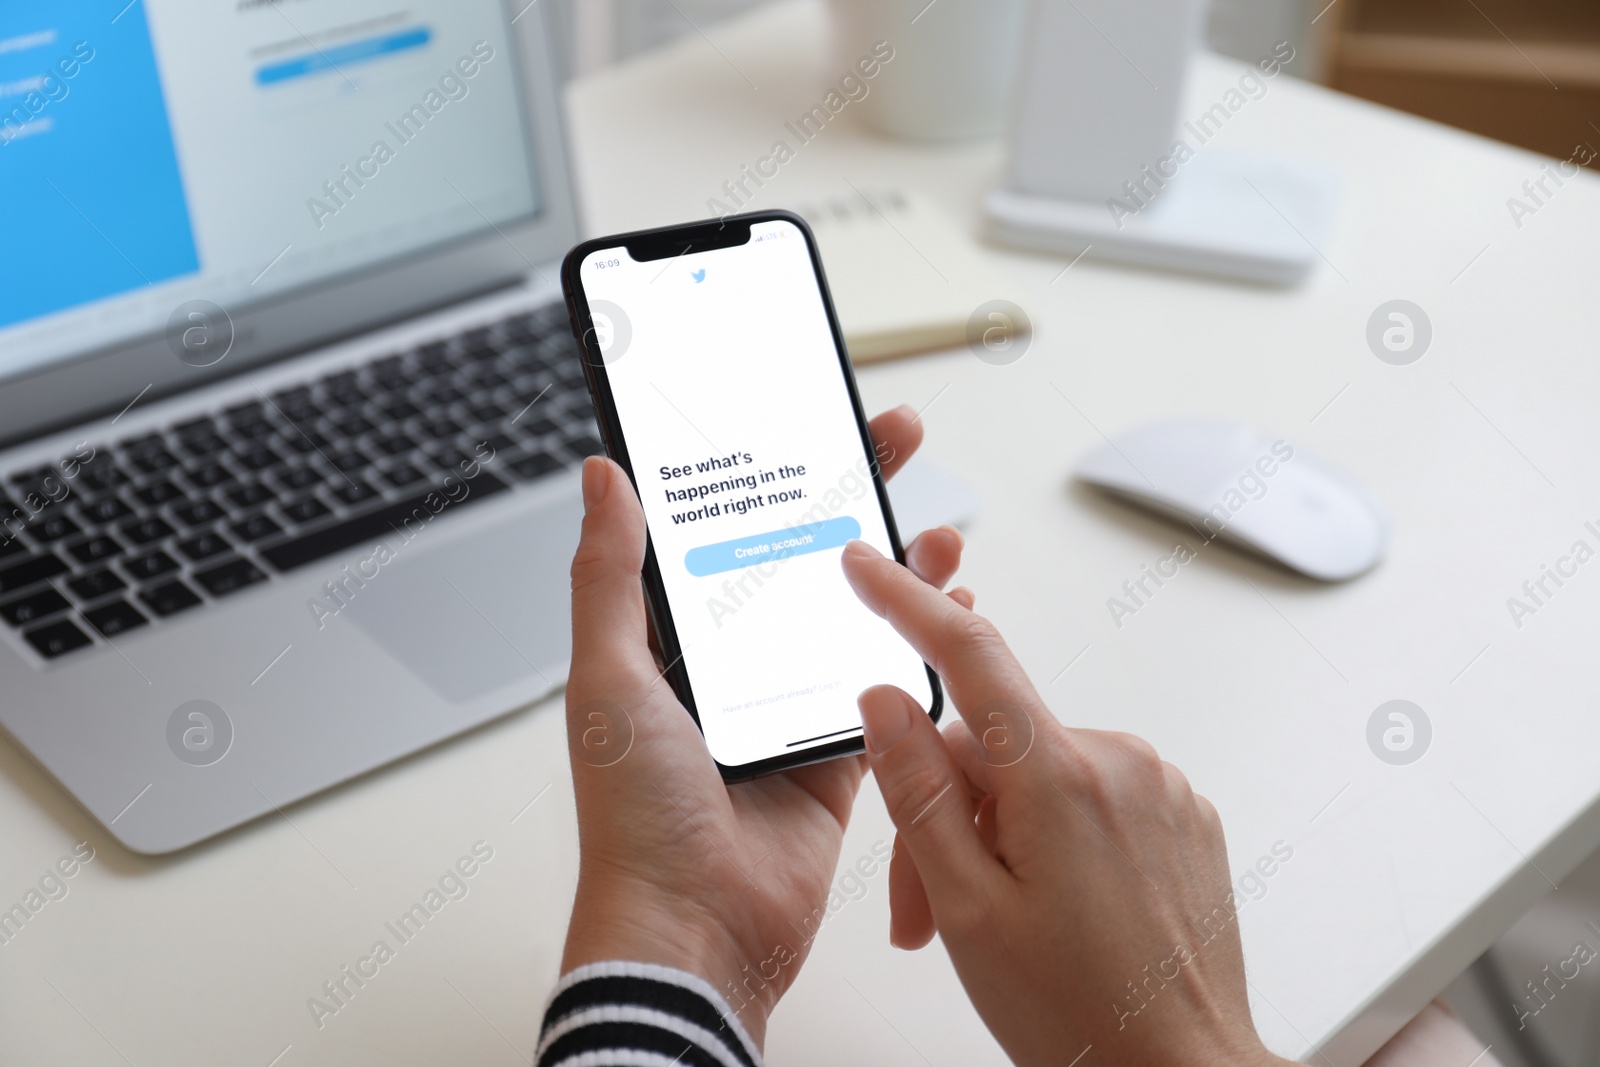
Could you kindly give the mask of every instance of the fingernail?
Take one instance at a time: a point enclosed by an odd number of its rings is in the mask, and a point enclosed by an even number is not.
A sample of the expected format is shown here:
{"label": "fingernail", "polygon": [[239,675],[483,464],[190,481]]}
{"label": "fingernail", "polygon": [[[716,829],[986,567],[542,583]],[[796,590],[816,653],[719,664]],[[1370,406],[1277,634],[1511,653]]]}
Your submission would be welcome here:
{"label": "fingernail", "polygon": [[867,559],[882,558],[880,553],[864,541],[858,539],[848,542],[844,549],[844,555],[858,559]]}
{"label": "fingernail", "polygon": [[944,524],[938,528],[948,532],[956,539],[958,547],[964,549],[965,545],[964,536],[959,529],[952,525],[948,524]]}
{"label": "fingernail", "polygon": [[911,730],[911,701],[901,693],[891,690],[876,692],[869,690],[859,699],[859,709],[863,724],[866,746],[875,755],[880,755],[902,740]]}
{"label": "fingernail", "polygon": [[902,403],[895,408],[895,412],[914,417],[916,413],[914,408],[909,403]]}
{"label": "fingernail", "polygon": [[609,490],[611,476],[608,463],[599,457],[589,457],[584,462],[582,474],[582,492],[586,511],[591,510],[604,500]]}

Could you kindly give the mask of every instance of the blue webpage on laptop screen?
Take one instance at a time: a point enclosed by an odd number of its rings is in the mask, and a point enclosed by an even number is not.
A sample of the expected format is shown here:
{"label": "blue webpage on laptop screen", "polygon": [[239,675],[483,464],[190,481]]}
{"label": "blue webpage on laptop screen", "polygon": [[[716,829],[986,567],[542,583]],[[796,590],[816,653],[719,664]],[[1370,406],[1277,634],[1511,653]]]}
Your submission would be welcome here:
{"label": "blue webpage on laptop screen", "polygon": [[203,299],[233,312],[538,213],[541,200],[510,13],[501,0],[330,0],[284,5],[268,0],[0,0],[0,318],[0,383],[64,359],[156,337],[184,302]]}
{"label": "blue webpage on laptop screen", "polygon": [[0,258],[0,327],[198,271],[199,262],[150,35],[141,3],[117,14],[118,3],[53,4],[0,0],[0,203],[8,204],[4,253]]}

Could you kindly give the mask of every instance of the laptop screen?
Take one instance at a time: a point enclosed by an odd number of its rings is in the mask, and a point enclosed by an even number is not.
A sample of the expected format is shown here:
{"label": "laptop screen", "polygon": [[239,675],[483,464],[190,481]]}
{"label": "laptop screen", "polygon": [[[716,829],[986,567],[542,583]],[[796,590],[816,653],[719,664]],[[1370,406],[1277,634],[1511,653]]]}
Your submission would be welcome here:
{"label": "laptop screen", "polygon": [[0,380],[133,337],[169,330],[194,306],[231,310],[537,213],[542,207],[507,12],[499,0],[120,0],[84,0],[68,4],[0,0],[0,197],[6,221],[0,228]]}

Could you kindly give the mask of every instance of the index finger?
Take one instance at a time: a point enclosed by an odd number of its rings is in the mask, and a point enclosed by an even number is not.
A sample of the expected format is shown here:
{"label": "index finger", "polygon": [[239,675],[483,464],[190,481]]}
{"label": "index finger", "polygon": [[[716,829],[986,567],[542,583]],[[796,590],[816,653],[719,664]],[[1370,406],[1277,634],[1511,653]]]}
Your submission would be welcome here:
{"label": "index finger", "polygon": [[[1002,719],[1014,714],[1026,720],[1010,724],[1012,745],[1031,744],[1035,737],[1063,729],[1040,699],[1031,682],[991,623],[944,595],[862,541],[852,541],[841,554],[846,578],[865,605],[892,625],[901,634],[944,681],[951,700],[976,738],[997,738],[997,708]],[[1042,761],[1024,759],[1025,751],[1005,752],[991,747],[983,753],[986,764],[1007,772],[993,775],[996,791],[1003,790],[1005,781],[1042,775]],[[1040,765],[1041,771],[1009,770]]]}
{"label": "index finger", "polygon": [[903,404],[880,414],[869,421],[869,427],[874,445],[875,457],[885,480],[892,478],[918,449],[923,437],[923,425],[910,405]]}

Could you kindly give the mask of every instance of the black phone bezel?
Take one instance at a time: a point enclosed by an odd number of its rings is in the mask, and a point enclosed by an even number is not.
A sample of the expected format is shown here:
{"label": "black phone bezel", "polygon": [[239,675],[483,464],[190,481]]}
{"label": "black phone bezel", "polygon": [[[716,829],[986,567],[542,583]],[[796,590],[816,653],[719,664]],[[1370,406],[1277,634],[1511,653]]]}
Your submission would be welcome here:
{"label": "black phone bezel", "polygon": [[[719,219],[604,236],[580,242],[567,253],[561,268],[562,287],[573,332],[578,342],[584,373],[607,454],[624,469],[638,494],[637,482],[599,348],[579,270],[584,258],[603,249],[626,246],[631,256],[640,261],[661,259],[746,244],[753,224],[783,220],[795,225],[805,240],[879,504],[896,560],[904,565],[905,555],[875,448],[814,235],[803,218],[793,212],[777,209],[729,216]],[[642,576],[648,611],[666,668],[665,675],[681,703],[703,730],[648,526]],[[861,732],[839,741],[734,767],[714,761],[724,781],[741,781],[864,751]],[[943,692],[937,673],[925,663],[931,694],[930,718],[937,724],[943,712]]]}

